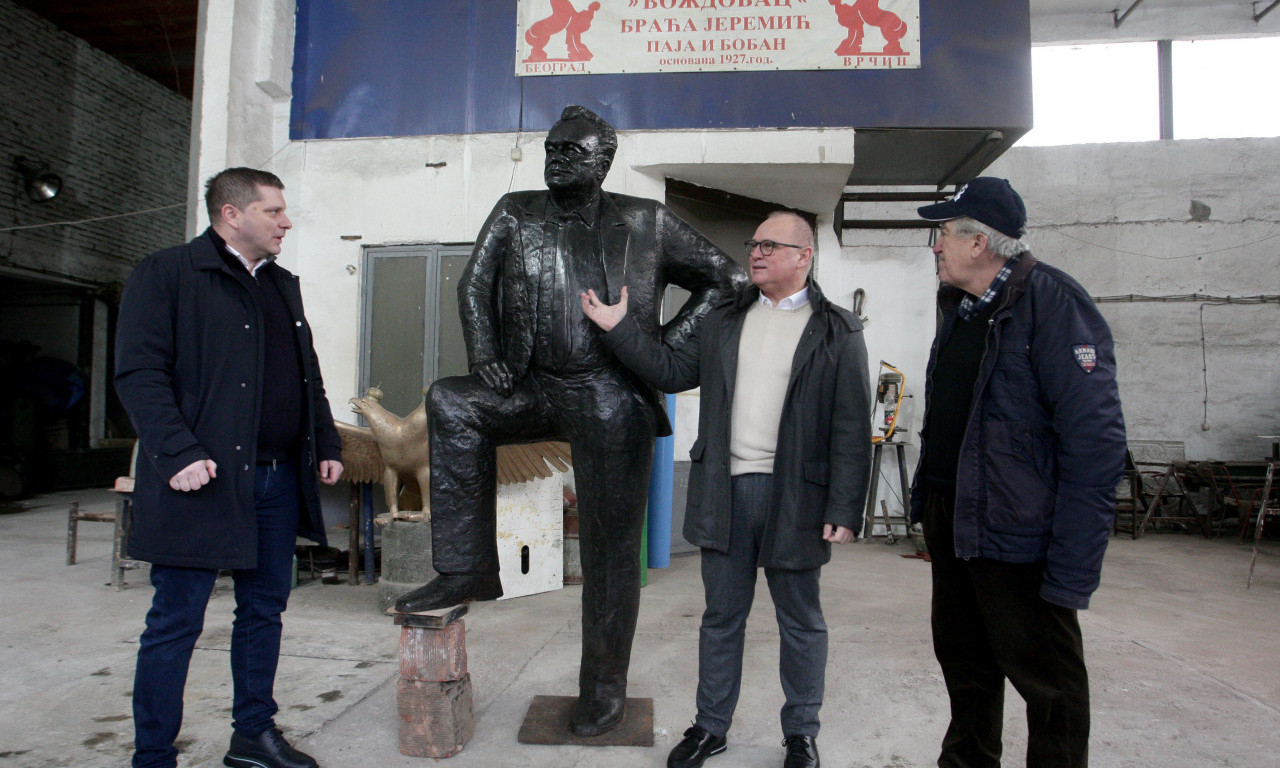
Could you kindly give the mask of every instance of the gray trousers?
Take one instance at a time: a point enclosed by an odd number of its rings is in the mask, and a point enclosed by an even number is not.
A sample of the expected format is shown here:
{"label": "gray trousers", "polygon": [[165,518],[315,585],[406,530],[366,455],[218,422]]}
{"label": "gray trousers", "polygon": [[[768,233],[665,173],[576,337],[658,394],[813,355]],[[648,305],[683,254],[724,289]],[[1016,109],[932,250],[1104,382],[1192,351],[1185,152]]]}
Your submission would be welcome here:
{"label": "gray trousers", "polygon": [[[699,675],[696,725],[720,737],[728,733],[739,696],[746,624],[754,597],[758,559],[771,495],[772,475],[750,474],[733,477],[729,552],[702,549],[701,563],[706,602],[699,635]],[[780,677],[785,699],[780,715],[783,734],[816,737],[819,730],[818,713],[823,699],[828,638],[820,604],[819,585],[820,568],[797,570],[764,568],[780,632]]]}

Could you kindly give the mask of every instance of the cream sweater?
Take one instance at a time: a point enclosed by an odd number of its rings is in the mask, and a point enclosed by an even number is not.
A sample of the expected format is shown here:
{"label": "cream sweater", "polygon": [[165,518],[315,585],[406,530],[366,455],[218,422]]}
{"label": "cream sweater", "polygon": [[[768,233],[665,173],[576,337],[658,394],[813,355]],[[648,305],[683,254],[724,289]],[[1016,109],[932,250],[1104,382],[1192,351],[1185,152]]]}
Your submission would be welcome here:
{"label": "cream sweater", "polygon": [[753,473],[772,474],[778,433],[795,350],[813,310],[808,302],[795,309],[777,309],[758,302],[747,311],[740,340],[731,418],[730,459],[730,475]]}

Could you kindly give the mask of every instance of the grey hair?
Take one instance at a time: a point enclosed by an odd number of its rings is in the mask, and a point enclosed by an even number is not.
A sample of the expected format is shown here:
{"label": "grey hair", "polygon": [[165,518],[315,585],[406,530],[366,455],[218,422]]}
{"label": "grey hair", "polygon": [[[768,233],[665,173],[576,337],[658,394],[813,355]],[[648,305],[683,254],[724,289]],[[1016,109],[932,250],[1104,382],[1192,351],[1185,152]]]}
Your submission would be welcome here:
{"label": "grey hair", "polygon": [[952,233],[957,234],[972,235],[983,234],[987,239],[987,249],[1000,259],[1005,260],[1029,251],[1029,246],[1020,240],[1008,236],[981,222],[969,217],[961,217],[952,221]]}

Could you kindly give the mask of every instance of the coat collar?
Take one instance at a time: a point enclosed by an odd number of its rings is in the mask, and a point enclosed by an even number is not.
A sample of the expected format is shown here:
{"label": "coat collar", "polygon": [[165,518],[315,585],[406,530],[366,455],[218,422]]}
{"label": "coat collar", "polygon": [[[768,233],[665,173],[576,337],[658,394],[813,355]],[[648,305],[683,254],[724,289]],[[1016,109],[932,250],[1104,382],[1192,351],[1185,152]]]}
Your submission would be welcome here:
{"label": "coat collar", "polygon": [[[810,274],[805,282],[809,292],[808,299],[815,315],[826,311],[829,303],[820,287]],[[749,284],[735,295],[733,302],[736,311],[744,311],[760,300],[760,289],[753,284]]]}
{"label": "coat collar", "polygon": [[227,266],[221,251],[216,234],[211,227],[191,241],[193,266],[197,269],[212,270],[220,270]]}
{"label": "coat collar", "polygon": [[[1003,295],[996,309],[1013,304],[1026,290],[1027,281],[1031,271],[1038,262],[1031,252],[1027,251],[1018,258],[1009,277],[1006,282],[1003,291]],[[945,312],[955,311],[965,294],[961,289],[946,285],[941,285],[938,291],[938,305]]]}

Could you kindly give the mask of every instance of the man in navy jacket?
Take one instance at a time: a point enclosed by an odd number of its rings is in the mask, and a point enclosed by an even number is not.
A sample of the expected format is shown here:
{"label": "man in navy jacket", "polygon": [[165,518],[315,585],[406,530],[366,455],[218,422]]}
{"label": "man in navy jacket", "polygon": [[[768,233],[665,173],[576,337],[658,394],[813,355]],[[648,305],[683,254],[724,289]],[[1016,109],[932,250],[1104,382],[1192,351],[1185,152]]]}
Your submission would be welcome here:
{"label": "man in navy jacket", "polygon": [[296,277],[274,262],[291,223],[285,212],[282,182],[273,174],[247,168],[230,168],[210,178],[205,189],[211,227],[191,242],[150,255],[131,274],[122,297],[117,336],[116,389],[140,437],[129,553],[150,563],[154,598],[140,642],[134,686],[135,749],[133,768],[174,767],[187,669],[219,569],[234,571],[236,608],[230,655],[234,688],[231,746],[223,762],[242,768],[315,768],[315,760],[291,747],[275,727],[273,686],[297,535],[325,544],[316,479],[333,485],[341,475],[341,445],[326,398]]}
{"label": "man in navy jacket", "polygon": [[1029,768],[1085,768],[1089,729],[1088,682],[1077,615],[1097,587],[1114,511],[1114,491],[1124,468],[1125,440],[1111,331],[1083,288],[1067,274],[1037,261],[1019,239],[1025,231],[1025,206],[1006,180],[982,176],[963,187],[950,200],[918,209],[922,218],[940,222],[933,249],[938,261],[940,323],[928,365],[921,457],[911,492],[912,521],[922,522],[932,560],[934,645],[950,697],[952,715],[937,764],[943,768],[995,768],[1001,764],[1004,685],[1007,678],[1027,702]]}

